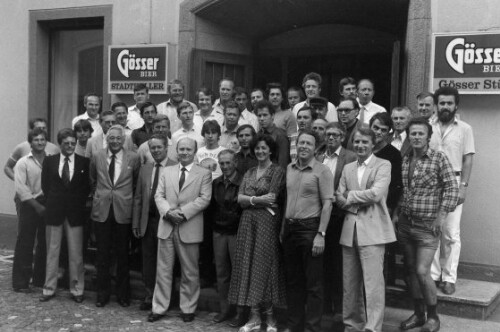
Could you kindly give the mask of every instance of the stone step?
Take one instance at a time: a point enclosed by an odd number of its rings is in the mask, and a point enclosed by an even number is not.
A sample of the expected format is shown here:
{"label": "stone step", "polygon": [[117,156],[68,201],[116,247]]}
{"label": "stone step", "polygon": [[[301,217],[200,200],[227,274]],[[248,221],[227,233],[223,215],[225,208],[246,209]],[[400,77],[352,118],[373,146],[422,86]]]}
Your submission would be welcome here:
{"label": "stone step", "polygon": [[[497,307],[500,302],[500,284],[491,282],[463,279],[458,279],[456,286],[456,292],[451,295],[447,295],[438,289],[438,312],[452,316],[482,320],[486,320]],[[387,287],[386,305],[391,307],[412,309],[413,305],[412,299],[404,288],[395,286]]]}

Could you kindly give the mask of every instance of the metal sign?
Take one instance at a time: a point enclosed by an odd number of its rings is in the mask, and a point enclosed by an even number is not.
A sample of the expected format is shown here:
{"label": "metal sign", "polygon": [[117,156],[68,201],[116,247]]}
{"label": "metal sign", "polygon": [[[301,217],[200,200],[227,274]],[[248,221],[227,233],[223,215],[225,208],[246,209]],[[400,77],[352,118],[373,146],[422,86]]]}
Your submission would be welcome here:
{"label": "metal sign", "polygon": [[150,94],[167,94],[167,64],[168,60],[167,45],[120,45],[118,46],[109,46],[108,77],[108,93],[113,94],[124,94],[133,93],[134,86],[141,83],[148,85]]}
{"label": "metal sign", "polygon": [[472,33],[461,33],[433,34],[431,70],[433,90],[445,86],[455,87],[462,94],[500,94],[500,32],[476,32]]}

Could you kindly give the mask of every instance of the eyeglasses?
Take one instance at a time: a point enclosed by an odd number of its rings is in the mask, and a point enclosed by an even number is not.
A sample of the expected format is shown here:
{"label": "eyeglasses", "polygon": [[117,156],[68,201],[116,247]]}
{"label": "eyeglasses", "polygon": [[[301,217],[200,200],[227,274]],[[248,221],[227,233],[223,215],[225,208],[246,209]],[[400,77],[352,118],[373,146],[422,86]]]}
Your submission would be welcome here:
{"label": "eyeglasses", "polygon": [[326,133],[325,135],[328,137],[334,137],[332,138],[337,139],[341,137],[342,135],[343,134],[331,133]]}
{"label": "eyeglasses", "polygon": [[339,113],[349,113],[355,109],[342,108],[338,108],[337,111]]}

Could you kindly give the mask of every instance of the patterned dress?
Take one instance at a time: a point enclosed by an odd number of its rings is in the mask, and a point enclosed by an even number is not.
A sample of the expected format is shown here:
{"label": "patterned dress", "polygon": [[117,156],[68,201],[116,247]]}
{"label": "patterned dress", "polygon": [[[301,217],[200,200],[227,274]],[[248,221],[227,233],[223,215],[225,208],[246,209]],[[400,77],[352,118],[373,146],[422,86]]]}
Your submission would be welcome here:
{"label": "patterned dress", "polygon": [[[279,239],[279,235],[282,217],[279,209],[273,209],[275,216],[264,208],[249,207],[243,211],[237,235],[237,245],[228,298],[229,302],[239,305],[250,306],[256,305],[262,302],[270,302],[277,307],[286,305],[285,294],[285,282],[283,262]],[[250,196],[259,196],[269,193],[275,193],[280,201],[285,183],[285,170],[276,164],[272,164],[258,180],[256,179],[257,167],[250,168],[243,178],[239,193]]]}

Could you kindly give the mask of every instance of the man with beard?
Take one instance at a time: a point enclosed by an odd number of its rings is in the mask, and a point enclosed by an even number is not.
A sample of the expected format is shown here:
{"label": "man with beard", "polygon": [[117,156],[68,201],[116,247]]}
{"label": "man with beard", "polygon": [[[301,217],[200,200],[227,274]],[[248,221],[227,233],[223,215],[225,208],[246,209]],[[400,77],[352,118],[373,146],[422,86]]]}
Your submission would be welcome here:
{"label": "man with beard", "polygon": [[251,148],[251,144],[253,140],[257,135],[255,129],[250,125],[242,125],[237,130],[237,136],[240,148],[240,151],[236,153],[235,158],[238,172],[243,175],[245,174],[247,170],[253,167],[257,166],[258,162]]}
{"label": "man with beard", "polygon": [[279,165],[285,170],[290,160],[290,145],[286,132],[282,129],[277,127],[274,123],[274,117],[275,111],[272,105],[269,101],[264,100],[257,103],[257,114],[259,121],[260,128],[260,132],[272,136],[277,145],[277,155],[271,156],[271,160]]}
{"label": "man with beard", "polygon": [[251,91],[250,98],[252,108],[252,112],[256,115],[257,115],[257,111],[256,106],[258,102],[265,99],[264,92],[262,89],[258,88],[255,88]]}
{"label": "man with beard", "polygon": [[136,85],[135,84],[133,97],[136,103],[136,104],[128,108],[128,112],[126,126],[121,123],[118,123],[124,127],[127,127],[132,130],[138,129],[144,125],[144,120],[142,119],[140,110],[143,105],[149,100],[149,89],[145,84],[141,83]]}
{"label": "man with beard", "polygon": [[437,121],[433,123],[433,132],[430,143],[431,148],[438,151],[443,151],[451,162],[459,187],[459,197],[458,204],[454,212],[449,213],[442,225],[441,246],[437,251],[431,269],[431,276],[437,282],[442,281],[442,291],[449,295],[454,293],[461,246],[460,235],[460,222],[462,211],[473,163],[473,157],[475,153],[473,133],[470,125],[456,118],[459,102],[459,95],[457,89],[450,87],[442,87],[434,92],[434,101],[437,106]]}
{"label": "man with beard", "polygon": [[189,103],[195,113],[197,110],[197,106],[193,103],[184,99],[185,93],[185,89],[184,85],[182,81],[177,79],[171,80],[168,85],[168,92],[170,99],[165,102],[161,103],[157,106],[157,110],[158,114],[164,114],[168,116],[170,121],[171,127],[171,132],[173,133],[178,130],[181,126],[181,122],[178,116],[178,107],[183,103]]}

